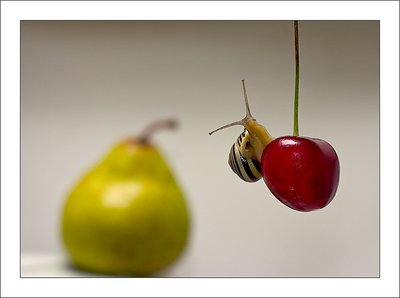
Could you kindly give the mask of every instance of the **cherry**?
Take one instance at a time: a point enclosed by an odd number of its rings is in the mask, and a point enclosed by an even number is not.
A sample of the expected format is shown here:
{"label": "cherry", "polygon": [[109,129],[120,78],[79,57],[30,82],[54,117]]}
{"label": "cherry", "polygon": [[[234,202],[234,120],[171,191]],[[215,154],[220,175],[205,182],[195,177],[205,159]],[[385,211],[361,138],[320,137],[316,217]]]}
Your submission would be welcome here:
{"label": "cherry", "polygon": [[314,138],[290,136],[285,136],[276,139],[268,144],[264,149],[261,160],[261,172],[265,183],[277,199],[289,207],[299,211],[310,211],[322,208],[329,204],[335,195],[338,186],[340,169],[338,157],[333,147],[327,142],[323,140]]}
{"label": "cherry", "polygon": [[265,183],[277,199],[289,207],[299,211],[310,211],[322,208],[326,206],[331,202],[335,195],[338,187],[340,171],[339,159],[333,147],[326,141],[319,139],[307,137],[299,137],[298,120],[298,100],[299,78],[299,57],[298,34],[298,22],[294,20],[295,42],[295,86],[294,109],[294,125],[293,136],[286,136],[275,139],[266,146],[261,157],[261,172]]}

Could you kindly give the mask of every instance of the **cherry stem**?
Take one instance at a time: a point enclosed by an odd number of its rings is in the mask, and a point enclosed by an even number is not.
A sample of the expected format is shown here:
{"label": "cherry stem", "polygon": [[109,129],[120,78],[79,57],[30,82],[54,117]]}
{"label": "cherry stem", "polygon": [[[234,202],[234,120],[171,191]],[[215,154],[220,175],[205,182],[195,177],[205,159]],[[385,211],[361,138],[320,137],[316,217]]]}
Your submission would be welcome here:
{"label": "cherry stem", "polygon": [[293,135],[295,136],[299,136],[298,119],[298,107],[299,87],[299,51],[298,30],[298,21],[294,21],[295,44],[295,81],[294,102],[294,124]]}
{"label": "cherry stem", "polygon": [[172,129],[177,127],[178,123],[175,119],[163,119],[161,120],[157,120],[151,123],[143,129],[137,139],[139,143],[144,144],[150,143],[149,142],[149,140],[152,135],[156,132],[163,129]]}

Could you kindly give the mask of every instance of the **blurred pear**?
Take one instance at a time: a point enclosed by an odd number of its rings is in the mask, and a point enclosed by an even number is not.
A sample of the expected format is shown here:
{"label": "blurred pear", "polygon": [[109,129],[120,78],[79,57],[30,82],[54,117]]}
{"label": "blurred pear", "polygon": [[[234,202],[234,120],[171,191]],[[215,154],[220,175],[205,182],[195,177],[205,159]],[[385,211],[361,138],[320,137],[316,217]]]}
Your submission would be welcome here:
{"label": "blurred pear", "polygon": [[103,274],[145,276],[153,274],[169,265],[181,255],[188,241],[190,221],[190,216],[185,198],[168,164],[155,145],[149,142],[149,137],[158,129],[176,126],[175,121],[168,120],[152,123],[137,138],[128,139],[118,144],[74,186],[66,201],[62,219],[62,235],[65,246],[72,261],[81,269]]}

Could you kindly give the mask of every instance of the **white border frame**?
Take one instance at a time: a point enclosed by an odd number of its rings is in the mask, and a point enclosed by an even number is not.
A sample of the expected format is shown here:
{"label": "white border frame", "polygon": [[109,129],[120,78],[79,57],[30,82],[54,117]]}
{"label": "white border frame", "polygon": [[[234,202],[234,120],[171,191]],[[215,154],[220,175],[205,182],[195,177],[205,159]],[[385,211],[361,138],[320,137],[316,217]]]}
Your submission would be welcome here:
{"label": "white border frame", "polygon": [[[399,291],[399,97],[399,3],[394,1],[239,1],[59,1],[1,1],[1,193],[1,296],[81,296],[113,297],[138,296],[215,296],[245,297],[254,296],[271,296],[275,297],[292,296],[322,297],[326,296],[399,297]],[[20,20],[43,20],[113,20],[117,19],[190,20],[283,20],[293,19],[322,20],[380,20],[381,35],[380,94],[380,157],[381,168],[380,189],[381,216],[380,231],[381,238],[380,278],[188,278],[121,279],[117,278],[20,278],[20,217],[20,65]]]}

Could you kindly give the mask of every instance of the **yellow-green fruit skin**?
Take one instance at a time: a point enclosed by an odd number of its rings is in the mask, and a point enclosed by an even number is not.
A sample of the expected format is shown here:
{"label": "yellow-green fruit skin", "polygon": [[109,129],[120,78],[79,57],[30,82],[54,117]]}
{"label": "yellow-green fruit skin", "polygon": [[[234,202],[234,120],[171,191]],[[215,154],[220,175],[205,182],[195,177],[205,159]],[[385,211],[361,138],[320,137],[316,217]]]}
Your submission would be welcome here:
{"label": "yellow-green fruit skin", "polygon": [[163,157],[155,147],[128,141],[120,144],[113,148],[106,157],[83,177],[72,190],[67,199],[64,207],[62,221],[62,236],[67,252],[75,265],[85,270],[103,274],[144,276],[153,274],[171,264],[177,257],[181,255],[188,241],[190,221],[188,209],[183,193]]}

